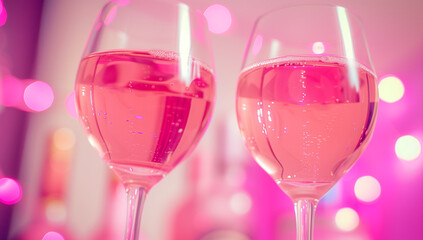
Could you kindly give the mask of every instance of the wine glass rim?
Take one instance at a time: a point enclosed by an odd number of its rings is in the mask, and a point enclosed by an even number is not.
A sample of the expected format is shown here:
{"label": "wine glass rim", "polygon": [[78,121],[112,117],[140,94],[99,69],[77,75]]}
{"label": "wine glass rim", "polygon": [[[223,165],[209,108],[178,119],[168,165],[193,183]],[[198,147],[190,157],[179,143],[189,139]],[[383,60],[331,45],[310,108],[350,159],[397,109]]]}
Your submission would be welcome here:
{"label": "wine glass rim", "polygon": [[[181,4],[187,7],[188,7],[189,11],[201,11],[197,8],[192,7],[190,4],[189,4],[180,0],[145,0],[143,1],[147,1],[155,3],[162,3],[170,5],[177,5]],[[119,4],[119,0],[111,0],[107,2],[106,2],[103,8],[108,5],[112,5],[125,6],[129,4],[121,5]]]}
{"label": "wine glass rim", "polygon": [[[92,54],[107,52],[105,51],[117,52],[125,50],[141,52],[151,52],[159,49],[169,51],[178,52],[178,45],[176,44],[163,47],[158,43],[153,47],[149,46],[145,47],[136,43],[135,39],[141,39],[148,35],[136,30],[141,24],[137,25],[135,19],[140,15],[144,15],[150,18],[159,19],[158,24],[166,25],[167,29],[176,29],[176,31],[154,31],[155,35],[163,36],[155,42],[171,42],[167,36],[186,36],[195,44],[205,44],[209,50],[210,40],[209,32],[207,28],[207,20],[203,13],[198,7],[179,0],[146,0],[134,1],[108,0],[101,9],[90,32],[89,39],[84,48],[81,57],[82,59]],[[201,62],[204,68],[214,73],[214,66],[212,54],[210,50],[197,54],[193,54],[190,49],[188,56],[196,56],[193,62]],[[112,39],[110,46],[100,46],[94,42],[98,41],[97,37],[92,37],[97,34],[102,36],[107,35],[104,39]],[[179,17],[170,22],[160,22],[161,18],[154,15],[156,13]],[[188,34],[180,34],[181,29],[185,30],[189,28]],[[128,30],[129,26],[120,22],[130,22],[131,31]],[[149,18],[143,21],[149,23]],[[176,39],[176,43],[182,39]]]}
{"label": "wine glass rim", "polygon": [[255,23],[259,22],[261,19],[267,16],[280,11],[285,10],[297,8],[312,7],[320,7],[337,9],[338,8],[342,8],[349,14],[347,15],[353,16],[356,20],[358,22],[361,24],[361,19],[359,15],[353,12],[348,8],[345,7],[341,5],[332,4],[324,3],[315,3],[311,4],[299,4],[276,7],[262,14],[256,19]]}
{"label": "wine glass rim", "polygon": [[[253,36],[261,21],[268,16],[286,10],[300,8],[305,8],[310,7],[319,8],[332,9],[337,12],[338,16],[340,14],[340,10],[344,12],[343,14],[345,14],[355,20],[354,21],[361,30],[363,36],[365,39],[365,35],[362,21],[360,17],[356,14],[347,8],[341,5],[325,3],[304,3],[302,4],[295,4],[277,7],[265,12],[257,17],[253,24],[252,30],[250,33],[249,41],[246,45],[250,46]],[[246,59],[248,48],[244,54],[244,58],[240,68],[243,70],[249,66],[246,66]],[[370,65],[365,65],[368,69],[372,70],[373,74],[376,75],[370,56],[369,57]],[[365,40],[365,44],[367,47],[367,43]]]}

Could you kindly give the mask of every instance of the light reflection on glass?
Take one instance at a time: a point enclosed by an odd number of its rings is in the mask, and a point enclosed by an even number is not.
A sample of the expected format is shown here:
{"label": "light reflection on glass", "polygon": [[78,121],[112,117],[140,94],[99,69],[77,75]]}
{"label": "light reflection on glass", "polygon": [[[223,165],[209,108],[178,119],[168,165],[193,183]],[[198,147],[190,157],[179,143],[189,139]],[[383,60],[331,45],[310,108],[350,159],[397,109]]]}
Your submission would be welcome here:
{"label": "light reflection on glass", "polygon": [[338,6],[336,8],[337,10],[339,23],[340,25],[341,32],[345,54],[346,57],[348,62],[348,67],[349,81],[351,86],[356,88],[357,92],[359,88],[359,82],[357,70],[357,66],[354,49],[352,40],[352,36],[349,22],[347,14],[345,8]]}
{"label": "light reflection on glass", "polygon": [[179,70],[180,78],[185,82],[186,86],[189,86],[191,81],[191,75],[190,77],[192,65],[191,60],[190,55],[191,57],[191,32],[190,25],[191,27],[189,12],[189,8],[186,4],[178,3],[179,13],[178,27],[179,35]]}
{"label": "light reflection on glass", "polygon": [[117,11],[118,6],[116,6],[112,7],[112,8],[107,15],[104,21],[105,26],[106,25],[109,25],[114,19],[116,17]]}
{"label": "light reflection on glass", "polygon": [[278,57],[281,45],[279,41],[277,39],[273,39],[271,40],[270,51],[270,57],[273,58]]}
{"label": "light reflection on glass", "polygon": [[323,43],[321,42],[315,42],[314,44],[313,42],[312,50],[314,54],[323,54],[325,51],[325,47]]}
{"label": "light reflection on glass", "polygon": [[254,41],[252,52],[253,57],[254,56],[257,56],[260,51],[262,47],[263,41],[263,37],[260,33],[259,35],[257,35]]}

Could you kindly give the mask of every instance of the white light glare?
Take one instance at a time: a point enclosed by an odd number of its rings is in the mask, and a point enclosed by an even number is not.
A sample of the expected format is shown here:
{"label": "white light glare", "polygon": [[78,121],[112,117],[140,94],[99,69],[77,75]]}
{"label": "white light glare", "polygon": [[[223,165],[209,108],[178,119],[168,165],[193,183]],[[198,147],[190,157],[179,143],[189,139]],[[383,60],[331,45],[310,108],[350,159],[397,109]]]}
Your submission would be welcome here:
{"label": "white light glare", "polygon": [[418,158],[421,152],[421,145],[418,139],[410,135],[406,135],[401,137],[396,141],[395,148],[396,155],[401,159],[406,161],[410,161],[414,160]]}
{"label": "white light glare", "polygon": [[179,63],[180,77],[186,84],[186,86],[189,86],[191,81],[191,57],[190,59],[191,53],[191,32],[190,25],[191,27],[189,12],[189,8],[186,4],[178,3],[179,11]]}
{"label": "white light glare", "polygon": [[314,44],[313,42],[312,50],[314,54],[323,54],[325,51],[325,47],[323,43],[321,42],[315,42]]}
{"label": "white light glare", "polygon": [[395,102],[399,100],[403,97],[405,90],[404,91],[404,86],[401,80],[398,78],[394,76],[388,76],[381,79],[378,85],[379,95],[380,99],[386,102],[391,103]]}
{"label": "white light glare", "polygon": [[344,7],[337,6],[338,22],[339,20],[345,55],[348,61],[348,69],[349,81],[351,86],[356,88],[357,92],[359,88],[359,82],[357,70],[357,65],[354,51],[354,47],[352,37],[350,26],[346,10]]}
{"label": "white light glare", "polygon": [[338,210],[335,217],[335,221],[336,225],[340,230],[345,231],[352,231],[358,227],[359,223],[359,216],[356,211],[351,208],[341,208],[343,209]]}
{"label": "white light glare", "polygon": [[377,179],[371,176],[363,176],[358,179],[355,184],[354,188],[354,192],[357,198],[362,201],[367,202],[371,202],[375,200],[379,197],[381,192],[381,188],[380,184]]}

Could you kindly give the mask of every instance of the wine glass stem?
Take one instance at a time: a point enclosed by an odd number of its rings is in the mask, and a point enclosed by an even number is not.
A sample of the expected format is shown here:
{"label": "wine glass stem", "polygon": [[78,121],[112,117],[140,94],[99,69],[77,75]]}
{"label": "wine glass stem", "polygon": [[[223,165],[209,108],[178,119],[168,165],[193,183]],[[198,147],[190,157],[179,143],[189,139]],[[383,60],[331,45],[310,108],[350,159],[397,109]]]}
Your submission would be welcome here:
{"label": "wine glass stem", "polygon": [[297,240],[312,240],[313,238],[313,230],[315,211],[317,206],[318,200],[314,199],[300,199],[295,201],[295,205],[297,236]]}
{"label": "wine glass stem", "polygon": [[146,190],[142,186],[130,184],[125,186],[127,194],[127,214],[126,225],[125,240],[139,240],[139,233],[141,220],[142,210],[146,195]]}

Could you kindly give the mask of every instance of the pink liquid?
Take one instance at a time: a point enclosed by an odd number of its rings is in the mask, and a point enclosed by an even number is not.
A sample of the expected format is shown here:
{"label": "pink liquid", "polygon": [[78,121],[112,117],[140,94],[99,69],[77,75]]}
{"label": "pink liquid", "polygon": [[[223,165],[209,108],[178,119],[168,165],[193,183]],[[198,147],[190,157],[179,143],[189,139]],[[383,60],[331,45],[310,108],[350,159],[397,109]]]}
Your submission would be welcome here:
{"label": "pink liquid", "polygon": [[177,165],[196,145],[204,132],[211,116],[215,89],[213,73],[204,65],[194,59],[191,65],[192,71],[186,80],[180,78],[178,56],[174,53],[156,51],[149,52],[112,51],[93,54],[85,57],[81,62],[77,78],[76,91],[77,108],[80,120],[91,143],[110,167],[124,183],[136,182],[149,188]]}
{"label": "pink liquid", "polygon": [[240,76],[237,95],[237,113],[239,126],[247,146],[260,166],[275,180],[284,192],[294,200],[300,198],[310,198],[319,199],[351,168],[365,148],[369,140],[374,127],[377,105],[377,96],[375,76],[362,66],[348,67],[345,59],[338,58],[304,57],[292,57],[283,59],[278,59],[257,65],[244,71]]}

